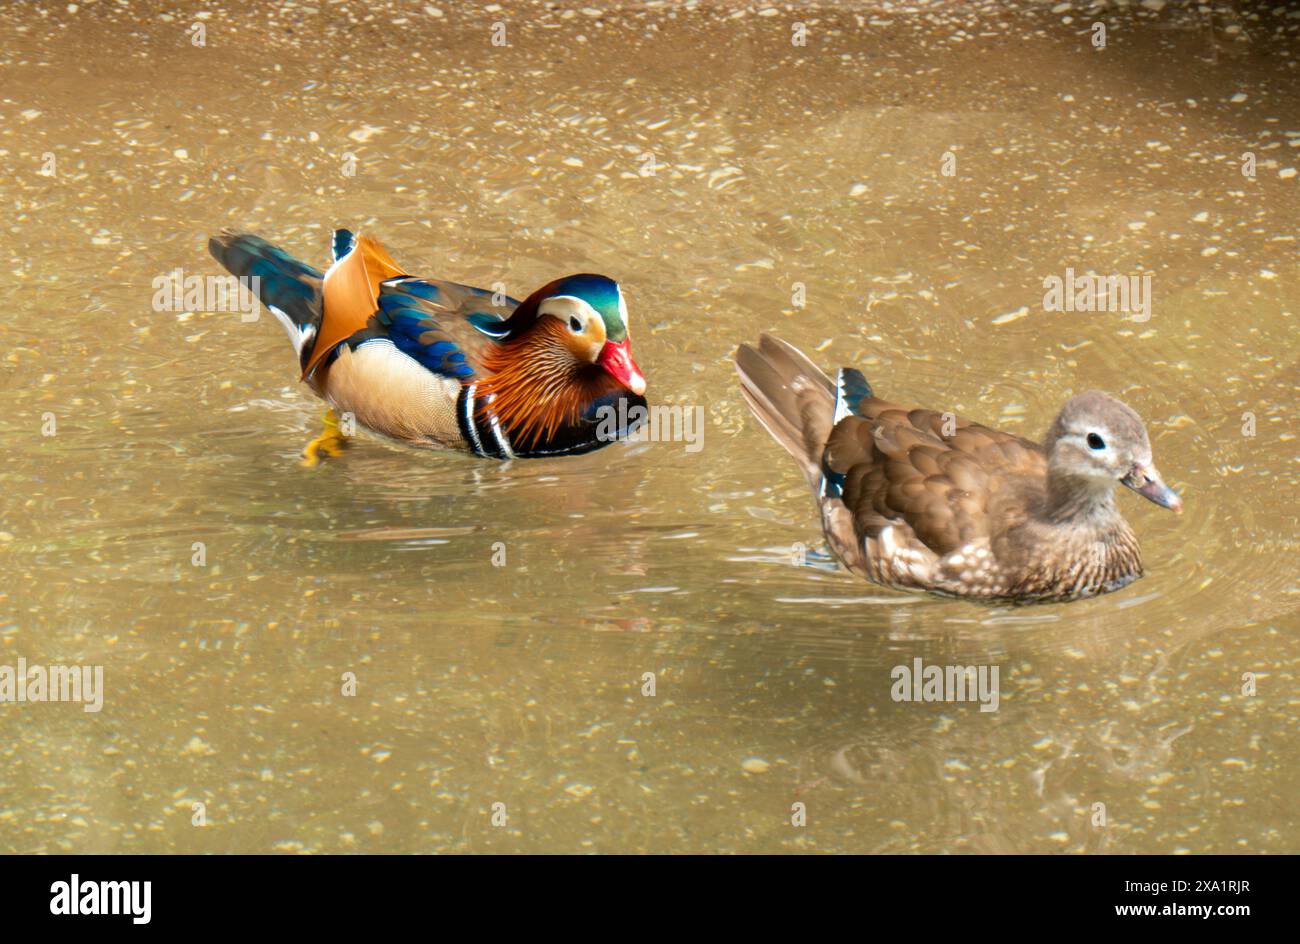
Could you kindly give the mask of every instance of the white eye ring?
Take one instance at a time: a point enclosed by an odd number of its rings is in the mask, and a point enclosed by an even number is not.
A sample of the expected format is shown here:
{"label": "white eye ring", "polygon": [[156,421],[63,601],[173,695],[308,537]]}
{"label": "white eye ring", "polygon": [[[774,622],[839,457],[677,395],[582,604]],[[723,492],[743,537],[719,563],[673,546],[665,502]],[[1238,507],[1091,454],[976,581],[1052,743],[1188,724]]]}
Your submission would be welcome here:
{"label": "white eye ring", "polygon": [[572,333],[577,334],[581,334],[585,328],[583,324],[575,315],[570,315],[568,322],[568,326]]}

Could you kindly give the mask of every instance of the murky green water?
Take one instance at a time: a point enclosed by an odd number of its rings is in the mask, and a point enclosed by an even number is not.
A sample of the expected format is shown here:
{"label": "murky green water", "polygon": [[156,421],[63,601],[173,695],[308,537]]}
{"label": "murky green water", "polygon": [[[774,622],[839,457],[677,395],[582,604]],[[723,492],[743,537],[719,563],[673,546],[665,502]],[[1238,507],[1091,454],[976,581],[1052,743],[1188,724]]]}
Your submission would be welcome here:
{"label": "murky green water", "polygon": [[[0,19],[0,154],[4,167],[0,509],[0,661],[104,665],[103,711],[67,704],[0,704],[0,849],[7,851],[914,851],[1297,852],[1297,337],[1300,138],[1300,18],[1263,7],[1110,11],[1107,48],[1091,45],[1093,13],[1044,5],[842,3],[757,12],[732,4],[479,5],[102,3],[10,7]],[[296,462],[320,417],[277,325],[224,313],[153,311],[153,278],[176,269],[211,275],[205,237],[227,224],[252,229],[319,263],[335,224],[366,229],[415,272],[524,292],[566,271],[603,271],[623,282],[652,401],[705,409],[704,444],[628,443],[580,458],[499,465],[365,441],[314,471]],[[890,399],[947,407],[1037,438],[1069,392],[1095,386],[1119,394],[1147,418],[1160,468],[1188,502],[1182,518],[1121,495],[1143,544],[1149,576],[1123,592],[1084,603],[1011,610],[892,594],[825,566],[792,564],[795,545],[820,546],[817,518],[796,468],[746,414],[729,360],[737,343],[774,330],[828,366],[857,364]],[[890,668],[914,660],[999,666],[1001,708],[892,701]],[[1042,279],[1066,271],[1152,275],[1152,318],[1044,311]]]}

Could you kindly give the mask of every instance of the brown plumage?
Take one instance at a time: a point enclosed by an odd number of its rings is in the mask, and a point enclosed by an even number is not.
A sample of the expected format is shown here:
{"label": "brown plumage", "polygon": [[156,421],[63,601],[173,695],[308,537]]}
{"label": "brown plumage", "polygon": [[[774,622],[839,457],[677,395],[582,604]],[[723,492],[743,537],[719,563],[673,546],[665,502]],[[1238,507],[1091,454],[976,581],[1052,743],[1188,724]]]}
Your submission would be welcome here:
{"label": "brown plumage", "polygon": [[818,496],[825,532],[833,550],[853,572],[888,586],[980,599],[1031,602],[1072,600],[1118,589],[1143,575],[1138,542],[1116,506],[1113,486],[1122,483],[1155,502],[1178,512],[1182,501],[1158,478],[1143,422],[1130,408],[1098,390],[1078,394],[1065,402],[1043,445],[951,415],[925,409],[909,409],[877,398],[857,371],[841,370],[837,386],[794,347],[764,335],[757,349],[742,345],[736,357],[744,398],[767,430],[795,457]]}

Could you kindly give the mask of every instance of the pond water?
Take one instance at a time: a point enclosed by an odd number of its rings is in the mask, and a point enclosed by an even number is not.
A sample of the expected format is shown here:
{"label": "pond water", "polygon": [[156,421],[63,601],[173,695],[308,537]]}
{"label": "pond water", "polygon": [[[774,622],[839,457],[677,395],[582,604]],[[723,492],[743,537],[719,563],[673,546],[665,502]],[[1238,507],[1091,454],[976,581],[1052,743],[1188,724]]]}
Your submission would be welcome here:
{"label": "pond water", "polygon": [[[0,662],[104,666],[103,710],[68,704],[0,704],[0,850],[8,852],[1299,852],[1296,410],[1300,135],[1300,17],[1272,5],[1122,5],[1097,14],[1071,3],[566,4],[97,2],[25,8],[0,19],[0,157],[4,161],[0,510]],[[623,284],[650,402],[702,411],[702,441],[622,443],[583,457],[498,464],[360,438],[340,457],[306,469],[297,460],[321,415],[273,318],[154,309],[155,278],[218,273],[205,240],[224,225],[250,229],[322,266],[335,225],[371,233],[413,272],[523,293],[565,272],[603,271]],[[1001,608],[894,593],[860,581],[827,560],[814,507],[796,467],[747,413],[731,365],[737,343],[776,332],[825,366],[857,365],[888,399],[948,409],[1038,439],[1067,395],[1091,387],[1115,392],[1146,418],[1160,470],[1187,502],[1180,518],[1126,493],[1118,499],[1143,543],[1147,577],[1119,593],[1063,606]],[[891,669],[915,661],[999,667],[1000,706],[893,701]],[[1151,276],[1151,316],[1043,310],[1044,279],[1067,272]]]}

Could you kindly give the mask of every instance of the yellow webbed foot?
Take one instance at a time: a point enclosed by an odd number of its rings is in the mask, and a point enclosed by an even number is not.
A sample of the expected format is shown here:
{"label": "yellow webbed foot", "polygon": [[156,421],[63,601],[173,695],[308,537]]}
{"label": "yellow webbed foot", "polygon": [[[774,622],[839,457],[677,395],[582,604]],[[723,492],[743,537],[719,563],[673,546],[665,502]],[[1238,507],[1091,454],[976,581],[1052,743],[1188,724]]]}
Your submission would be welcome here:
{"label": "yellow webbed foot", "polygon": [[347,437],[341,430],[338,416],[331,407],[324,415],[322,432],[303,449],[302,465],[309,468],[317,466],[323,457],[340,457],[347,445]]}

